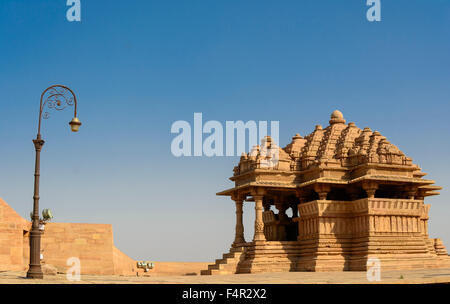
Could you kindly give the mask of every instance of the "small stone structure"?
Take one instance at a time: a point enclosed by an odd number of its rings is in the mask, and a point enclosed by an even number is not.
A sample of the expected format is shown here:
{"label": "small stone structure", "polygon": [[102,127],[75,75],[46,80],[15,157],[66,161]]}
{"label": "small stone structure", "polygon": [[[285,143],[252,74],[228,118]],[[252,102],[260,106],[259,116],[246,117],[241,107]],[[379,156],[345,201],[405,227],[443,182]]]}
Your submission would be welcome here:
{"label": "small stone structure", "polygon": [[[235,239],[229,252],[201,273],[206,275],[212,274],[247,273],[285,271],[366,271],[370,257],[378,259],[382,269],[414,269],[450,267],[450,259],[440,239],[430,239],[428,235],[428,213],[430,205],[424,204],[425,197],[437,194],[441,187],[433,186],[434,181],[423,178],[426,174],[408,157],[378,132],[368,128],[360,129],[351,122],[347,124],[341,112],[336,110],[332,114],[328,127],[316,126],[314,131],[304,138],[297,134],[285,148],[279,148],[269,136],[264,139],[261,146],[256,146],[247,154],[243,154],[231,180],[235,183],[235,187],[217,194],[231,197],[236,206],[236,222]],[[255,229],[253,241],[245,242],[242,216],[244,202],[255,202]],[[291,218],[285,213],[289,208],[292,212]]]}
{"label": "small stone structure", "polygon": [[[68,258],[75,257],[80,260],[81,268],[81,274],[116,275],[135,275],[144,271],[136,267],[136,262],[114,246],[112,226],[107,224],[63,223],[47,223],[42,233],[41,244],[41,253],[43,257],[41,263],[46,275],[51,267],[62,273],[66,273],[72,266],[67,264]],[[0,197],[0,271],[23,271],[28,269],[29,261],[29,235],[31,227],[31,222],[26,220],[19,215],[4,201]]]}

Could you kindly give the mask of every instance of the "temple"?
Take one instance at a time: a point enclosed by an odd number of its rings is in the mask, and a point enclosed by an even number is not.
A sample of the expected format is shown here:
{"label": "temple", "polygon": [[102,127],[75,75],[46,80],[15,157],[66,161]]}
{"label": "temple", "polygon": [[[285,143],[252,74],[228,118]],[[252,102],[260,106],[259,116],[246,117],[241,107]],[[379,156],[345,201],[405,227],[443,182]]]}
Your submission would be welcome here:
{"label": "temple", "polygon": [[[296,134],[285,148],[278,147],[270,137],[264,137],[261,146],[255,146],[248,154],[243,154],[231,178],[236,186],[217,194],[231,197],[236,207],[236,221],[235,238],[230,250],[206,270],[202,271],[203,275],[220,274],[295,271],[365,271],[368,267],[368,259],[377,258],[382,269],[417,269],[450,267],[450,259],[441,240],[428,237],[428,213],[430,205],[423,203],[426,197],[439,194],[433,180],[423,178],[426,174],[407,156],[378,132],[367,128],[361,129],[351,122],[347,124],[341,112],[336,110],[332,114],[327,128],[317,125],[312,133],[304,137]],[[251,241],[244,240],[243,203],[254,203],[255,209],[254,235]]]}

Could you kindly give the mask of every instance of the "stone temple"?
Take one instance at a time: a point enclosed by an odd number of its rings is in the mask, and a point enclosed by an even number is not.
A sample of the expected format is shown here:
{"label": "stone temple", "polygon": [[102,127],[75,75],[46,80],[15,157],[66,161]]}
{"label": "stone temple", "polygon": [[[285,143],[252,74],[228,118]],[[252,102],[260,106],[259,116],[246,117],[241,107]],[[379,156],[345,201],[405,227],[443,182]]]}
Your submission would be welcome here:
{"label": "stone temple", "polygon": [[[236,206],[236,221],[235,238],[229,253],[225,254],[201,274],[222,274],[290,271],[366,271],[373,260],[379,261],[381,269],[417,269],[450,267],[450,259],[441,240],[428,237],[428,214],[430,205],[423,203],[426,197],[439,194],[433,180],[425,179],[420,167],[377,131],[367,128],[361,129],[351,122],[347,124],[341,112],[336,110],[332,114],[327,128],[317,125],[312,133],[304,137],[297,134],[285,148],[280,148],[267,136],[260,146],[255,146],[247,155],[243,153],[231,179],[236,186],[217,194],[231,197]],[[243,215],[243,202],[255,204],[254,236],[252,241],[244,240]],[[285,213],[289,209],[292,217]]]}

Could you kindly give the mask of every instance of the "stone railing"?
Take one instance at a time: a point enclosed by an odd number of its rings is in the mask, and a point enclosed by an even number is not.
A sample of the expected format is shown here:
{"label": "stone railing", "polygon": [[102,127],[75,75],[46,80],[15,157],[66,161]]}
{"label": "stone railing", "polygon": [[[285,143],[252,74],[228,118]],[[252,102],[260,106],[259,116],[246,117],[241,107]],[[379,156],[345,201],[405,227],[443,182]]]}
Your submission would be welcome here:
{"label": "stone railing", "polygon": [[362,213],[374,215],[394,215],[417,216],[421,216],[423,212],[423,200],[400,199],[380,198],[365,198],[354,201],[354,206],[353,213]]}
{"label": "stone railing", "polygon": [[299,222],[299,236],[306,237],[316,234],[328,234],[357,235],[371,233],[386,233],[393,234],[404,233],[427,234],[427,220],[428,206],[424,204],[422,200],[397,199],[379,198],[365,198],[353,201],[345,201],[317,200],[297,205],[300,216],[297,221]]}

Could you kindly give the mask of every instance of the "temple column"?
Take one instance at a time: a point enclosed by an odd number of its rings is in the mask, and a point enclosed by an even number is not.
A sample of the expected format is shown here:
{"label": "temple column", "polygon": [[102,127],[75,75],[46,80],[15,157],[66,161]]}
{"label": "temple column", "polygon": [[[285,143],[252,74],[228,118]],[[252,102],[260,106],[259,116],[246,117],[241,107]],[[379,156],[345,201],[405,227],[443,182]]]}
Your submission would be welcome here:
{"label": "temple column", "polygon": [[363,189],[366,191],[368,198],[374,198],[376,190],[378,189],[378,184],[377,184],[374,182],[365,182],[363,185]]}
{"label": "temple column", "polygon": [[319,200],[326,200],[327,196],[327,195],[330,191],[331,190],[329,185],[325,184],[315,184],[314,187],[314,191],[318,194],[319,198]]}
{"label": "temple column", "polygon": [[276,203],[275,206],[279,212],[278,213],[279,220],[282,220],[287,218],[286,211],[287,207],[286,205],[282,203],[282,201],[278,198]]}
{"label": "temple column", "polygon": [[244,233],[243,218],[243,199],[240,197],[232,199],[235,201],[236,209],[236,221],[235,234],[235,238],[233,244],[233,246],[238,244],[245,243]]}
{"label": "temple column", "polygon": [[413,187],[408,187],[406,192],[408,199],[413,200],[415,199],[415,194],[416,196],[417,189]]}
{"label": "temple column", "polygon": [[264,233],[264,224],[262,219],[263,201],[263,196],[261,195],[256,195],[254,196],[253,196],[255,203],[255,228],[253,241],[265,241],[266,239]]}
{"label": "temple column", "polygon": [[417,193],[415,199],[418,200],[422,200],[422,201],[424,200],[426,191],[419,189],[418,188]]}
{"label": "temple column", "polygon": [[263,211],[265,211],[263,212],[270,211],[271,205],[269,201],[264,202],[263,200],[263,209],[264,207]]}
{"label": "temple column", "polygon": [[308,196],[303,192],[299,190],[297,190],[296,193],[296,197],[297,197],[299,201],[297,205],[297,206],[301,204],[305,203],[309,200],[307,200]]}
{"label": "temple column", "polygon": [[324,191],[320,192],[318,192],[319,198],[319,200],[326,200],[328,192]]}
{"label": "temple column", "polygon": [[275,206],[279,212],[278,213],[278,219],[280,223],[277,227],[277,240],[282,241],[288,240],[287,239],[287,235],[286,226],[285,226],[288,219],[288,217],[286,214],[287,206],[281,197],[277,197],[276,199]]}

